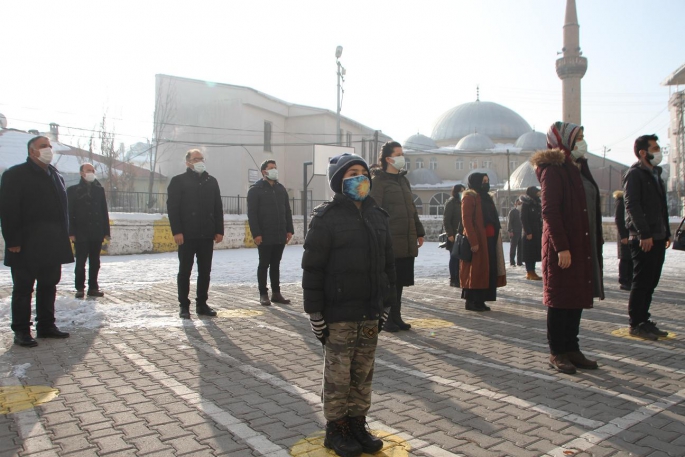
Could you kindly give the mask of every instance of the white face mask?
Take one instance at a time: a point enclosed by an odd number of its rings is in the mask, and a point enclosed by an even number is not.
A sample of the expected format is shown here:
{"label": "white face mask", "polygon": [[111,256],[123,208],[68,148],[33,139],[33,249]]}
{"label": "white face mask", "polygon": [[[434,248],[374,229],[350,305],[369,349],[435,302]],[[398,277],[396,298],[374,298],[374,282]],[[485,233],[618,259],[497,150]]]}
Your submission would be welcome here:
{"label": "white face mask", "polygon": [[274,181],[278,180],[278,170],[274,168],[272,169],[267,170],[266,174],[266,178],[272,181]]}
{"label": "white face mask", "polygon": [[85,181],[89,182],[93,182],[95,179],[95,173],[90,172],[86,172],[84,178]]}
{"label": "white face mask", "polygon": [[394,156],[396,157],[391,157],[394,162],[394,163],[390,164],[397,170],[402,170],[405,166],[406,162],[404,156]]}
{"label": "white face mask", "polygon": [[193,165],[193,169],[196,173],[201,174],[206,171],[206,164],[203,162],[198,162]]}
{"label": "white face mask", "polygon": [[53,153],[52,148],[48,147],[47,148],[43,148],[39,150],[40,155],[39,155],[38,159],[45,164],[50,164],[53,158]]}
{"label": "white face mask", "polygon": [[571,154],[575,159],[579,159],[584,157],[587,154],[588,150],[587,144],[585,140],[581,140],[577,142],[576,143],[576,147],[571,153]]}
{"label": "white face mask", "polygon": [[658,166],[662,161],[663,157],[661,152],[657,152],[653,154],[650,154],[654,157],[651,159],[649,159],[649,161],[652,166]]}

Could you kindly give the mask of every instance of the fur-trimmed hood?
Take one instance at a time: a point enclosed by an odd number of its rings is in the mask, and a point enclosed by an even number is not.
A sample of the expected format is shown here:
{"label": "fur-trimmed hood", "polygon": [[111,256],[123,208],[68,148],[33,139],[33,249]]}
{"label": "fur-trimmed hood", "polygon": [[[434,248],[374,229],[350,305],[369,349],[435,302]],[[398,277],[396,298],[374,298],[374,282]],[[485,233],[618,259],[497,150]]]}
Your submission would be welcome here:
{"label": "fur-trimmed hood", "polygon": [[558,149],[550,149],[546,150],[541,150],[532,155],[530,159],[531,163],[535,169],[543,165],[563,165],[566,160],[566,155],[562,150]]}
{"label": "fur-trimmed hood", "polygon": [[624,192],[621,190],[617,190],[613,192],[613,196],[615,200],[622,199],[624,196]]}

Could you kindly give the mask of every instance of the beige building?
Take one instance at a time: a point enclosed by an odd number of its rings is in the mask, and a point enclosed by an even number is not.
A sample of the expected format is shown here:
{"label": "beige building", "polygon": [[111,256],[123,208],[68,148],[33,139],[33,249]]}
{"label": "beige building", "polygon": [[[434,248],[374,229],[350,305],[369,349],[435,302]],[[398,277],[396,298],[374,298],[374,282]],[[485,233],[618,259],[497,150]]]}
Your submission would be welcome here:
{"label": "beige building", "polygon": [[668,158],[668,167],[672,172],[667,182],[667,187],[671,197],[669,202],[671,214],[682,215],[682,209],[685,202],[685,91],[685,63],[665,79],[661,84],[670,88],[669,106],[670,120],[668,132],[670,143],[670,148]]}

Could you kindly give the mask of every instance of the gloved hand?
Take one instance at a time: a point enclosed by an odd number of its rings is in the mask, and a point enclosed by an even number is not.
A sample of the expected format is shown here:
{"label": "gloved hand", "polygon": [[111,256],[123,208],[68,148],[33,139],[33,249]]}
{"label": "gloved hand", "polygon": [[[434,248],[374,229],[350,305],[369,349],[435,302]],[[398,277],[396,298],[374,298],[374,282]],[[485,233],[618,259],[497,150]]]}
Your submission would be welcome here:
{"label": "gloved hand", "polygon": [[325,339],[329,334],[329,330],[327,325],[323,317],[322,313],[309,313],[311,327],[313,332],[318,340],[325,346]]}
{"label": "gloved hand", "polygon": [[389,316],[389,313],[391,308],[389,307],[385,307],[383,311],[379,320],[378,333],[380,333],[381,332],[385,322],[386,322]]}

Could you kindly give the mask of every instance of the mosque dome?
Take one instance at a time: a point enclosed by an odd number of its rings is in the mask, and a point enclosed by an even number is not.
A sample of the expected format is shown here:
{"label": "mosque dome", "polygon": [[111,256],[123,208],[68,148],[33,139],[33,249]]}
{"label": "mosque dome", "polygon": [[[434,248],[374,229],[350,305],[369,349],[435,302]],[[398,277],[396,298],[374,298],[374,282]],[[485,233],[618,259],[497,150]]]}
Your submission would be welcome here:
{"label": "mosque dome", "polygon": [[462,138],[457,144],[456,147],[457,150],[466,151],[482,151],[491,149],[495,147],[495,145],[491,139],[487,135],[480,133],[471,133]]}
{"label": "mosque dome", "polygon": [[546,135],[540,132],[535,131],[531,131],[520,136],[515,143],[515,147],[519,148],[523,151],[527,152],[532,151],[547,150]]}
{"label": "mosque dome", "polygon": [[413,135],[406,139],[403,145],[406,149],[420,150],[418,151],[438,149],[438,146],[433,139],[427,136],[418,133]]}
{"label": "mosque dome", "polygon": [[518,114],[512,110],[495,102],[478,101],[463,104],[455,107],[442,114],[435,123],[431,137],[438,143],[447,144],[454,144],[465,136],[475,132],[486,135],[492,139],[503,142],[514,141],[522,135],[532,130],[529,124]]}
{"label": "mosque dome", "polygon": [[7,128],[7,121],[6,117],[2,114],[0,112],[0,128],[4,129]]}
{"label": "mosque dome", "polygon": [[[540,186],[535,170],[530,161],[527,160],[515,169],[511,174],[509,182],[511,183],[511,190],[524,190],[532,186]],[[505,182],[504,189],[508,189],[508,183]]]}
{"label": "mosque dome", "polygon": [[417,185],[430,184],[428,185],[440,184],[442,181],[434,171],[427,168],[420,168],[411,171],[407,176],[408,179],[411,185]]}

